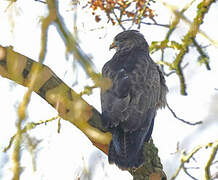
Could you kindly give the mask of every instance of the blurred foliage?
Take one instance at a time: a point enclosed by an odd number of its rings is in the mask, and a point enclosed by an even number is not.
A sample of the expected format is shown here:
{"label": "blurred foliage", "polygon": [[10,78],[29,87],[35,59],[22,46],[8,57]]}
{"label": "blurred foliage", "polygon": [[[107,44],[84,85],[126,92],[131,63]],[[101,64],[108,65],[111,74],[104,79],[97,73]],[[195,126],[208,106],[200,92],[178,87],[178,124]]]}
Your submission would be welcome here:
{"label": "blurred foliage", "polygon": [[151,19],[155,16],[155,12],[150,8],[150,4],[155,1],[151,0],[90,0],[88,3],[90,8],[92,9],[92,13],[95,17],[96,22],[99,22],[101,19],[101,15],[97,14],[96,15],[96,10],[99,9],[104,13],[105,13],[108,19],[113,25],[117,24],[117,23],[121,25],[123,21],[128,20],[132,21],[133,24],[139,24],[142,19],[147,18],[151,18]]}
{"label": "blurred foliage", "polygon": [[[198,4],[197,9],[197,13],[195,17],[193,18],[193,22],[189,25],[189,29],[187,33],[182,38],[180,44],[179,42],[171,41],[170,38],[177,27],[180,21],[184,19],[184,12],[190,8],[195,1],[195,0],[190,1],[192,2],[187,3],[187,5],[180,11],[179,11],[173,7],[165,3],[166,6],[171,9],[171,10],[175,15],[175,17],[170,25],[170,27],[166,35],[164,40],[159,42],[153,42],[150,48],[152,53],[156,51],[160,50],[162,54],[161,56],[162,58],[160,62],[163,72],[164,70],[164,65],[169,67],[171,71],[174,71],[177,75],[179,79],[180,83],[181,94],[183,95],[187,95],[187,92],[185,80],[183,69],[181,65],[183,61],[185,54],[189,53],[189,49],[193,44],[195,48],[196,47],[199,54],[199,58],[197,60],[201,64],[205,64],[207,70],[210,70],[209,62],[209,58],[204,48],[198,44],[196,37],[197,35],[200,31],[200,26],[203,22],[203,20],[205,16],[209,10],[210,6],[215,2],[214,0],[202,1]],[[168,62],[164,59],[164,55],[165,51],[166,48],[170,48],[176,51],[176,56],[173,61],[174,62]]]}

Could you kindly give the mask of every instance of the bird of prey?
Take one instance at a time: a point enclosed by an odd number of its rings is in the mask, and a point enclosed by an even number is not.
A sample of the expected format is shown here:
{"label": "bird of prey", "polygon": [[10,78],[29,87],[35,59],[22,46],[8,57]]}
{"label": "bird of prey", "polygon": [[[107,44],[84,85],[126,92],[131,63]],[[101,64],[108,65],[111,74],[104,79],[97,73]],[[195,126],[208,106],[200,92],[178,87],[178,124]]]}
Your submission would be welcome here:
{"label": "bird of prey", "polygon": [[110,49],[115,48],[116,52],[110,61],[107,62],[103,67],[102,72],[102,76],[106,78],[110,78],[112,82],[112,86],[106,90],[101,92],[102,118],[102,125],[112,133],[112,139],[109,146],[108,159],[110,163],[115,163],[120,169],[137,168],[141,166],[145,162],[145,158],[143,154],[143,147],[144,143],[149,141],[153,129],[154,121],[157,109],[165,106],[166,102],[166,94],[168,90],[166,85],[164,77],[157,64],[156,65],[149,55],[149,47],[143,35],[139,31],[133,30],[128,30],[120,33],[115,37]]}

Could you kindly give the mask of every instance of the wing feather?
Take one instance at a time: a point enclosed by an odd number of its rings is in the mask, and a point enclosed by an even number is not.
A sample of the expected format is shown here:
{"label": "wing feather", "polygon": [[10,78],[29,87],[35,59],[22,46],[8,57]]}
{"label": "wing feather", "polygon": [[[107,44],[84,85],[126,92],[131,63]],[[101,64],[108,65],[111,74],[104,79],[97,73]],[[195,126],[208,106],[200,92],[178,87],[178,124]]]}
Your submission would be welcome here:
{"label": "wing feather", "polygon": [[149,56],[144,53],[135,53],[134,55],[130,55],[127,57],[125,57],[125,63],[120,63],[123,57],[113,57],[112,60],[106,63],[102,70],[103,77],[107,77],[112,79],[113,85],[111,88],[101,94],[102,112],[103,116],[105,116],[107,123],[105,123],[107,127],[115,127],[121,124],[125,131],[134,131],[139,128],[143,128],[142,124],[143,126],[151,124],[145,121],[151,121],[150,118],[146,118],[149,111],[155,112],[151,116],[155,116],[156,109],[158,104],[160,100],[160,96],[161,90],[159,69]]}

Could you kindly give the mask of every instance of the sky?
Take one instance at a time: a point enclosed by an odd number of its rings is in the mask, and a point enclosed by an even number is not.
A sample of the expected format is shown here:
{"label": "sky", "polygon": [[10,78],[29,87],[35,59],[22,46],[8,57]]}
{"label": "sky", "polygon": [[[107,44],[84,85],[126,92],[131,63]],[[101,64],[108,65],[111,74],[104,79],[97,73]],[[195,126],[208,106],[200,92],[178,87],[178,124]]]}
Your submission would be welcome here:
{"label": "sky", "polygon": [[[170,91],[167,97],[169,104],[174,110],[179,117],[191,122],[201,121],[205,122],[199,126],[189,126],[175,119],[168,109],[158,111],[152,136],[155,144],[158,148],[159,152],[165,171],[170,178],[179,165],[180,152],[176,152],[178,141],[180,150],[185,150],[189,151],[199,144],[205,144],[210,141],[217,139],[217,119],[218,107],[217,103],[218,97],[217,91],[218,63],[217,59],[218,55],[217,47],[209,46],[207,49],[210,59],[211,71],[207,71],[205,67],[196,63],[197,59],[197,52],[193,47],[189,54],[185,56],[185,61],[190,64],[185,70],[185,76],[187,80],[187,86],[188,96],[182,96],[179,92],[179,83],[178,78],[175,74],[165,78]],[[22,148],[22,157],[21,164],[24,168],[21,178],[22,180],[31,179],[39,179],[43,180],[58,179],[75,179],[79,177],[84,180],[89,179],[103,179],[107,180],[112,179],[132,179],[131,175],[124,171],[120,171],[115,165],[109,165],[107,161],[107,156],[94,147],[88,139],[76,128],[67,122],[61,120],[61,132],[57,133],[58,126],[57,122],[48,123],[40,126],[30,132],[31,137],[35,137],[42,140],[37,149],[36,167],[37,171],[33,171],[32,161],[30,153],[25,148],[26,141]],[[40,49],[40,19],[47,14],[46,6],[42,3],[26,0],[16,2],[16,6],[12,6],[6,11],[8,2],[3,0],[0,4],[0,20],[1,24],[0,35],[0,44],[4,46],[13,46],[16,51],[37,61]],[[7,153],[2,152],[3,148],[8,145],[10,139],[16,131],[15,124],[17,117],[17,108],[22,99],[27,89],[7,79],[0,77],[0,111],[1,115],[0,128],[0,179],[11,179],[12,175],[12,169],[11,150]],[[122,30],[118,26],[113,27],[103,21],[96,25],[90,12],[78,10],[77,19],[78,36],[81,47],[93,60],[99,72],[104,64],[113,56],[114,52],[108,50],[114,36]],[[67,84],[72,87],[74,80],[79,76],[78,83],[72,88],[79,92],[85,84],[92,84],[81,68],[77,67],[77,76],[73,67],[73,56],[68,56],[67,61],[64,44],[56,30],[55,26],[50,26],[48,36],[48,49],[44,63],[48,66]],[[33,93],[28,108],[28,122],[48,119],[57,115],[57,112],[40,97]],[[201,28],[204,31],[213,39],[218,41],[218,34],[217,36],[218,24],[214,24],[214,19],[218,18],[217,10],[218,6],[216,2],[212,7]],[[141,30],[149,44],[153,41],[157,41],[163,39],[167,29],[156,26],[144,26]],[[172,19],[170,11],[160,3],[158,1],[154,6],[158,15],[156,19],[159,23],[168,24]],[[73,20],[73,14],[69,4],[70,1],[66,1],[59,7],[69,29],[73,29],[74,25]],[[92,95],[83,97],[86,101],[101,111],[99,92],[97,88]],[[200,161],[196,163],[192,161],[190,166],[194,167],[199,166],[202,168],[207,160],[208,151],[202,150],[195,158]],[[172,38],[176,40],[184,36],[188,29],[186,24],[180,22],[178,30]],[[185,6],[182,0],[176,2],[171,0],[166,2],[181,7]],[[205,46],[210,44],[202,36],[198,35],[198,39],[201,44]],[[194,17],[193,11],[199,1],[196,1],[192,9],[185,14],[188,17]],[[194,176],[200,179],[202,170],[191,170]],[[171,50],[165,56],[170,60],[176,56]],[[150,55],[157,62],[160,58],[160,53]],[[186,175],[182,174],[177,180],[189,179]]]}

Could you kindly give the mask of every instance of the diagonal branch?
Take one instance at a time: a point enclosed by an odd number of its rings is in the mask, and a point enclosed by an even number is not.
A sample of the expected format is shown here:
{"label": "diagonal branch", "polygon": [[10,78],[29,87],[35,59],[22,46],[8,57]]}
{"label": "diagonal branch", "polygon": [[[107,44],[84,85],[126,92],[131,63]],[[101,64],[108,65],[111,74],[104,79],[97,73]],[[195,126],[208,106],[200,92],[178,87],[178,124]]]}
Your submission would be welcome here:
{"label": "diagonal branch", "polygon": [[[58,111],[60,117],[61,117],[65,120],[70,122],[80,129],[90,140],[95,146],[107,154],[109,144],[111,140],[111,133],[107,132],[101,125],[101,115],[94,107],[90,106],[87,102],[83,100],[79,94],[78,94],[64,83],[61,79],[56,76],[52,70],[48,67],[32,60],[27,57],[15,52],[11,48],[7,48],[0,46],[0,75],[4,77],[12,80],[17,83],[29,88],[31,86],[32,90],[49,103],[53,107]],[[151,140],[150,142],[144,144],[144,153],[146,158],[147,156],[146,162],[143,166],[136,170],[131,169],[127,170],[133,175],[134,179],[139,179],[138,176],[144,179],[152,177],[158,177],[157,180],[166,179],[160,160],[158,156],[158,151]],[[30,70],[36,67],[39,69],[38,74],[35,74]],[[31,78],[36,79],[35,83],[31,84]]]}
{"label": "diagonal branch", "polygon": [[205,180],[210,180],[211,178],[210,168],[213,161],[217,153],[218,149],[218,140],[212,144],[212,150],[210,154],[209,158],[205,166]]}
{"label": "diagonal branch", "polygon": [[[100,120],[100,114],[92,107],[85,102],[80,96],[57,77],[51,69],[46,66],[36,62],[20,54],[15,52],[10,48],[4,48],[0,45],[0,75],[7,78],[12,80],[24,86],[29,87],[31,86],[32,90],[48,102],[52,106],[56,109],[61,117],[66,120],[72,123],[85,133],[90,140],[94,143],[101,144],[107,147],[111,139],[111,133],[105,133],[102,131],[89,125],[89,121],[92,121],[92,116],[95,112],[95,119],[99,115],[98,119]],[[37,66],[39,69],[38,74],[35,74],[30,70]],[[35,82],[33,86],[31,80],[34,76]],[[9,67],[8,64],[12,64],[16,67]],[[106,148],[100,150],[107,152]]]}

